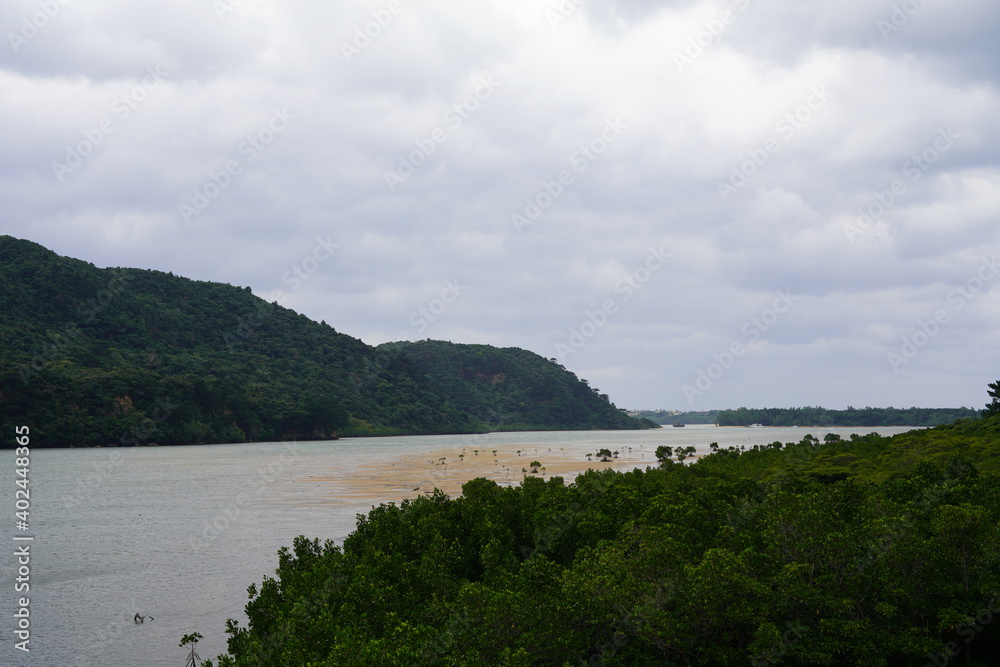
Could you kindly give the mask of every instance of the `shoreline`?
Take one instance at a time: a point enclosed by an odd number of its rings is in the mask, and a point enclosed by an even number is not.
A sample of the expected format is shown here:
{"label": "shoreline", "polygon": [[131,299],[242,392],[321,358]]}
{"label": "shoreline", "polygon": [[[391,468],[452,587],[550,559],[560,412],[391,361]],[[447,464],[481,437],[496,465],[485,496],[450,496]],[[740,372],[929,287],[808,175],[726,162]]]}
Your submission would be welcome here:
{"label": "shoreline", "polygon": [[[326,487],[320,494],[333,500],[375,500],[383,502],[394,498],[398,501],[432,493],[435,487],[451,497],[461,496],[461,486],[474,478],[488,478],[503,486],[517,486],[527,477],[538,477],[547,481],[560,476],[564,483],[571,483],[578,475],[590,470],[614,469],[619,471],[659,466],[654,453],[648,447],[628,448],[606,463],[593,456],[587,461],[588,444],[584,443],[577,447],[558,447],[508,444],[492,446],[487,442],[479,447],[456,444],[419,455],[395,456],[365,470],[363,476],[339,469],[333,469],[297,479],[302,482],[318,483]],[[537,474],[531,473],[530,463],[537,460],[542,466]]]}
{"label": "shoreline", "polygon": [[[481,437],[498,434],[543,433],[620,433],[655,432],[660,429],[533,429],[525,430],[443,433],[428,433],[381,435],[355,435],[326,438],[283,440],[247,440],[220,442],[182,443],[139,442],[127,445],[116,443],[110,443],[94,445],[37,445],[36,449],[54,450],[61,449],[81,449],[151,447],[190,447],[234,445],[299,443],[351,441],[360,441],[373,439],[453,436]],[[936,426],[889,425],[863,426],[836,425],[826,426],[764,426],[760,427],[742,426],[720,426],[712,424],[686,424],[694,430],[705,430],[709,428],[726,429],[773,429],[798,430],[845,429],[907,429],[914,430],[935,428]],[[662,430],[673,430],[671,425],[661,425]],[[9,447],[3,446],[0,450],[13,450],[13,446]]]}
{"label": "shoreline", "polygon": [[[612,469],[621,472],[660,466],[654,453],[658,442],[621,446],[618,457],[603,463],[594,456],[588,461],[586,455],[604,447],[613,449],[612,445],[593,441],[567,442],[534,441],[529,432],[519,432],[530,435],[521,442],[496,442],[487,434],[480,434],[416,454],[388,453],[385,458],[359,469],[335,463],[295,475],[295,482],[312,488],[302,501],[338,504],[368,502],[375,504],[401,501],[432,493],[435,488],[452,497],[460,496],[464,483],[477,478],[487,478],[502,486],[516,486],[529,476],[548,480],[560,476],[567,485],[585,471]],[[688,433],[700,432],[702,436],[686,443],[696,447],[695,453],[687,457],[684,464],[690,464],[709,454],[708,431],[719,428],[745,431],[748,435],[772,428],[797,433],[796,442],[811,432],[805,427],[716,427],[689,429]],[[537,474],[530,473],[530,463],[536,459],[542,466]],[[362,442],[366,439],[344,438],[340,442]],[[825,431],[812,429],[812,434],[821,438]],[[869,427],[841,427],[856,431]],[[742,446],[743,443],[730,442],[730,446]],[[510,432],[497,432],[502,437]],[[914,427],[894,427],[908,430]]]}

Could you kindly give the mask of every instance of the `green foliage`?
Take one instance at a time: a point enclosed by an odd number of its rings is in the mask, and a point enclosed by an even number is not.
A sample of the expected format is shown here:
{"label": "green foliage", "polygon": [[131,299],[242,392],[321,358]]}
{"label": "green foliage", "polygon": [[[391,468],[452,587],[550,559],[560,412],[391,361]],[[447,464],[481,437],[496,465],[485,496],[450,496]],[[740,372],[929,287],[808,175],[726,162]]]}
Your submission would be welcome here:
{"label": "green foliage", "polygon": [[[721,410],[676,413],[664,410],[633,412],[637,418],[645,418],[663,426],[675,423],[688,424],[716,424],[720,426],[745,426],[758,423],[767,426],[794,426],[807,427],[830,426],[856,427],[897,426],[934,426],[950,423],[961,418],[976,418],[980,413],[970,408],[920,408],[912,407],[907,409],[866,407],[862,409],[850,407],[845,410],[833,410],[817,407],[783,408]],[[984,415],[1000,412],[1000,400],[991,392],[994,402],[988,405]]]}
{"label": "green foliage", "polygon": [[981,412],[983,417],[989,417],[1000,413],[1000,380],[989,384],[988,394],[991,399],[990,403],[986,405],[985,409]]}
{"label": "green foliage", "polygon": [[680,447],[676,448],[674,452],[676,457],[679,462],[683,462],[686,458],[695,454],[696,450],[695,446],[687,446],[685,447]]}
{"label": "green foliage", "polygon": [[[181,640],[179,647],[184,647],[190,644],[190,650],[184,667],[197,667],[200,657],[195,650],[196,645],[199,640],[203,639],[202,635],[197,632],[184,635]],[[211,667],[211,662],[207,661],[201,664],[204,666]]]}
{"label": "green foliage", "polygon": [[799,442],[740,450],[725,447],[690,466],[674,465],[626,473],[589,471],[570,484],[528,476],[520,487],[506,488],[481,478],[465,484],[462,496],[451,500],[441,493],[374,508],[340,547],[301,537],[280,553],[277,577],[250,588],[247,628],[230,621],[229,655],[219,658],[223,665],[718,665],[943,664],[942,654],[968,664],[998,664],[1000,654],[1000,479],[995,474],[1000,445],[1000,417],[883,438],[876,435],[825,443],[810,435]]}
{"label": "green foliage", "polygon": [[722,410],[717,412],[715,419],[718,426],[747,426],[751,424],[760,424],[766,426],[789,426],[812,427],[832,426],[851,427],[899,426],[929,427],[946,424],[962,418],[975,418],[980,413],[970,408],[920,408],[912,407],[907,409],[866,407],[862,409],[849,407],[845,410],[831,410],[819,407],[781,408]]}
{"label": "green foliage", "polygon": [[458,409],[470,415],[491,430],[604,429],[643,429],[657,427],[647,421],[630,417],[608,400],[607,396],[554,361],[519,348],[497,348],[485,345],[468,345],[427,340],[412,343],[404,342],[382,344],[377,350],[409,357]]}
{"label": "green foliage", "polygon": [[[373,347],[235,286],[194,281],[160,272],[134,269],[99,269],[90,264],[57,255],[34,243],[0,235],[0,428],[9,430],[16,424],[31,424],[35,446],[89,446],[326,439],[340,436],[457,433],[503,428],[640,428],[646,425],[623,414],[566,370],[524,350],[432,343]],[[489,368],[506,378],[495,391],[480,391],[479,370]]]}

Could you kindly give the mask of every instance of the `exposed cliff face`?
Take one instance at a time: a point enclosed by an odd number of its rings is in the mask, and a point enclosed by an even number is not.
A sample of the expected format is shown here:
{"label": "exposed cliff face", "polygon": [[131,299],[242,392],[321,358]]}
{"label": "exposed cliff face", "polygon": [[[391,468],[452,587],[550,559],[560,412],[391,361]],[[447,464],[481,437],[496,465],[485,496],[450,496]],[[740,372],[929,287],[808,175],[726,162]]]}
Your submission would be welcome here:
{"label": "exposed cliff face", "polygon": [[500,373],[488,374],[479,372],[475,372],[467,369],[461,372],[462,379],[468,381],[476,380],[493,385],[494,385],[504,382],[506,378],[506,373]]}

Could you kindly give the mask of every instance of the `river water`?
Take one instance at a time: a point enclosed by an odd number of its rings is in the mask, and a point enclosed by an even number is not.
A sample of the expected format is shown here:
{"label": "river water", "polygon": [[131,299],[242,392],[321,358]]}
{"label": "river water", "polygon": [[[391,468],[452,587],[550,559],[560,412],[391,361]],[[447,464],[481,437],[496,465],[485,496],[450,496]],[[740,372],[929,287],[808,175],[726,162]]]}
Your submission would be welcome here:
{"label": "river water", "polygon": [[[690,426],[649,431],[508,433],[467,436],[423,436],[298,443],[265,443],[180,447],[31,449],[29,530],[17,535],[34,537],[32,542],[13,542],[13,516],[3,522],[6,546],[0,568],[5,583],[0,601],[5,631],[0,664],[62,667],[81,665],[174,667],[184,664],[186,652],[177,646],[183,635],[198,630],[204,637],[196,649],[204,660],[226,651],[225,621],[229,617],[245,622],[246,587],[275,572],[278,550],[299,535],[341,542],[354,528],[357,513],[366,513],[373,505],[418,495],[404,483],[358,489],[372,469],[461,448],[579,452],[579,473],[589,465],[583,455],[603,447],[624,452],[612,467],[627,469],[652,465],[655,447],[694,445],[701,454],[714,441],[722,447],[796,441],[809,433],[821,438],[826,432],[896,434],[908,428],[849,429],[725,428]],[[20,596],[30,597],[30,654],[14,648],[14,614]],[[15,548],[30,544],[30,593],[14,593],[18,565]],[[13,478],[15,452],[7,451],[8,473]],[[136,612],[147,617],[141,625],[132,621]],[[13,515],[13,491],[6,496]]]}

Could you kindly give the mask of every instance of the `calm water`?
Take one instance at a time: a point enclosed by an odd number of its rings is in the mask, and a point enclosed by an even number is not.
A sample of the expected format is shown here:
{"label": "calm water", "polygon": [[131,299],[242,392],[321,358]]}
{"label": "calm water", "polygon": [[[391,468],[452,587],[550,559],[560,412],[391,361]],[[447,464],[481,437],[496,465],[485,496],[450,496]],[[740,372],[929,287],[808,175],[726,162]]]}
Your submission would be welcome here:
{"label": "calm water", "polygon": [[[835,429],[719,428],[693,426],[640,432],[513,433],[472,436],[432,436],[345,440],[334,442],[169,447],[32,450],[30,531],[35,538],[31,546],[31,653],[14,650],[12,615],[18,595],[13,592],[16,563],[11,537],[13,517],[4,520],[5,554],[0,566],[5,582],[0,607],[5,622],[1,664],[63,667],[72,665],[183,666],[186,652],[177,646],[182,635],[198,630],[204,637],[197,650],[204,660],[226,651],[226,618],[244,619],[247,587],[275,571],[278,549],[300,534],[341,542],[355,525],[356,514],[367,512],[373,503],[397,501],[406,494],[374,499],[338,494],[351,478],[364,477],[366,464],[458,447],[578,448],[581,454],[604,447],[633,453],[616,466],[623,469],[647,465],[657,445],[695,445],[702,453],[713,440],[722,446],[797,441],[808,432],[820,438],[827,432],[895,434],[909,429]],[[5,452],[9,477],[14,469],[14,451]],[[136,612],[153,617],[139,626],[131,620]],[[14,500],[5,493],[11,513]]]}

